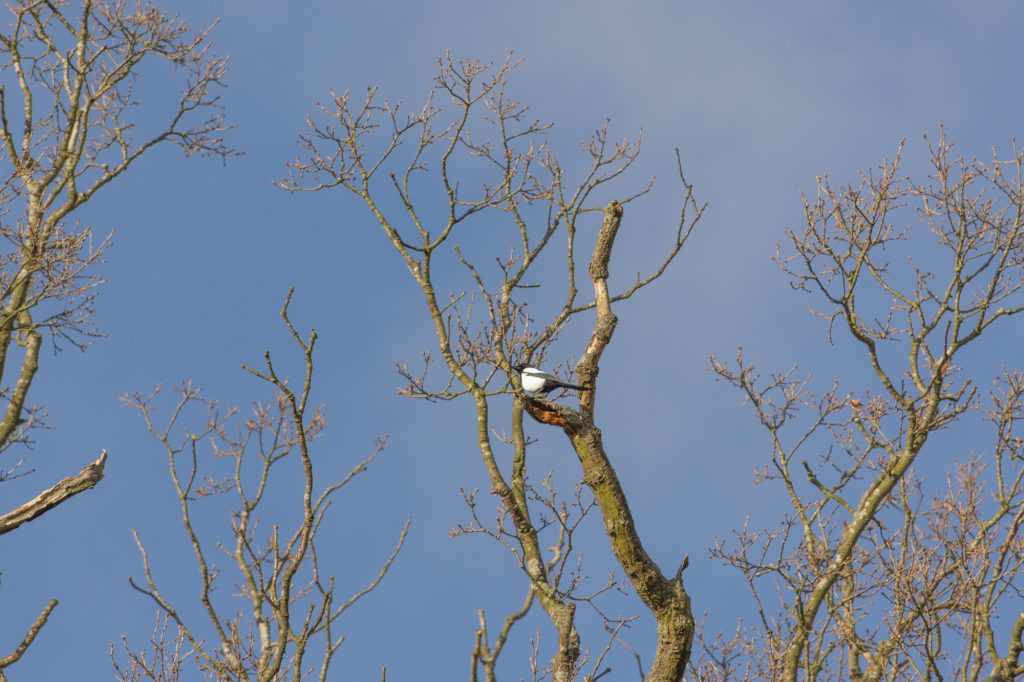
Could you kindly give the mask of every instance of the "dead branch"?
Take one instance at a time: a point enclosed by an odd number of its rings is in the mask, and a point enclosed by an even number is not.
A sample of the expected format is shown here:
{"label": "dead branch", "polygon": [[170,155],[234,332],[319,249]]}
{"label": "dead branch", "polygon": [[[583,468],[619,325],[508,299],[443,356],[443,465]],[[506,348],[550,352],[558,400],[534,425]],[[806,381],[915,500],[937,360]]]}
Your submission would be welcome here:
{"label": "dead branch", "polygon": [[44,491],[34,498],[0,517],[0,535],[11,531],[25,523],[31,521],[57,506],[77,494],[93,488],[102,478],[107,455],[105,449],[98,459],[85,467],[76,475],[65,478],[52,487]]}

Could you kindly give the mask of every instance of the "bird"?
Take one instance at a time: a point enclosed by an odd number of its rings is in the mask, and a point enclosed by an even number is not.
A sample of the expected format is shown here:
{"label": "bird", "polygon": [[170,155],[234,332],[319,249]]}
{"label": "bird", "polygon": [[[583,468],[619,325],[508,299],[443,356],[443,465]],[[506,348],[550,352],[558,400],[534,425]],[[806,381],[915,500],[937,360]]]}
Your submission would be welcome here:
{"label": "bird", "polygon": [[520,374],[520,381],[525,392],[532,394],[546,394],[558,388],[564,388],[582,391],[584,387],[564,382],[553,375],[536,368],[520,364],[512,367]]}

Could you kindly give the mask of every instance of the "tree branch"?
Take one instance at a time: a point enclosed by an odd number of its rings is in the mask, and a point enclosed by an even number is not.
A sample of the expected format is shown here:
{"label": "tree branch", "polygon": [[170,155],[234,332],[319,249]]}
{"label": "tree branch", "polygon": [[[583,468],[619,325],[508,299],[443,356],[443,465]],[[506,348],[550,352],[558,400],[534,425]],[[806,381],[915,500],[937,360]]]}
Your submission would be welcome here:
{"label": "tree branch", "polygon": [[99,458],[85,467],[76,475],[67,477],[29,501],[0,517],[0,535],[7,533],[26,523],[35,519],[62,503],[71,497],[94,487],[103,477],[107,454],[105,449]]}

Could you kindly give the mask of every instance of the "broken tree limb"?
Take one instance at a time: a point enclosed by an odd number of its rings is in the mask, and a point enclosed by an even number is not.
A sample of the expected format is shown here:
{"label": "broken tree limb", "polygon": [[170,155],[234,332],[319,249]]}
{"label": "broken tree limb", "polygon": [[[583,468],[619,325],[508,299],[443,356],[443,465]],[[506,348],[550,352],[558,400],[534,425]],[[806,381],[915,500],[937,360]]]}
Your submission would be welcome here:
{"label": "broken tree limb", "polygon": [[92,488],[103,478],[107,453],[105,449],[98,459],[85,467],[76,475],[65,478],[33,499],[0,517],[0,535],[7,533],[51,510],[73,496]]}

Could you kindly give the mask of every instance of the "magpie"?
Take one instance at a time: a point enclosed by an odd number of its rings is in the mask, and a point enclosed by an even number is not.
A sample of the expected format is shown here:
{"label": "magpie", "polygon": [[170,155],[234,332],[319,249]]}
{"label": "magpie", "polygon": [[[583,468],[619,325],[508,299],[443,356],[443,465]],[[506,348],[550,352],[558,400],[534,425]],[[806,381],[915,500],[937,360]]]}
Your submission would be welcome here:
{"label": "magpie", "polygon": [[562,381],[555,376],[536,368],[524,365],[516,365],[512,367],[520,374],[520,380],[523,388],[527,393],[536,394],[546,394],[558,388],[567,388],[581,391],[585,389],[581,386],[567,383]]}

